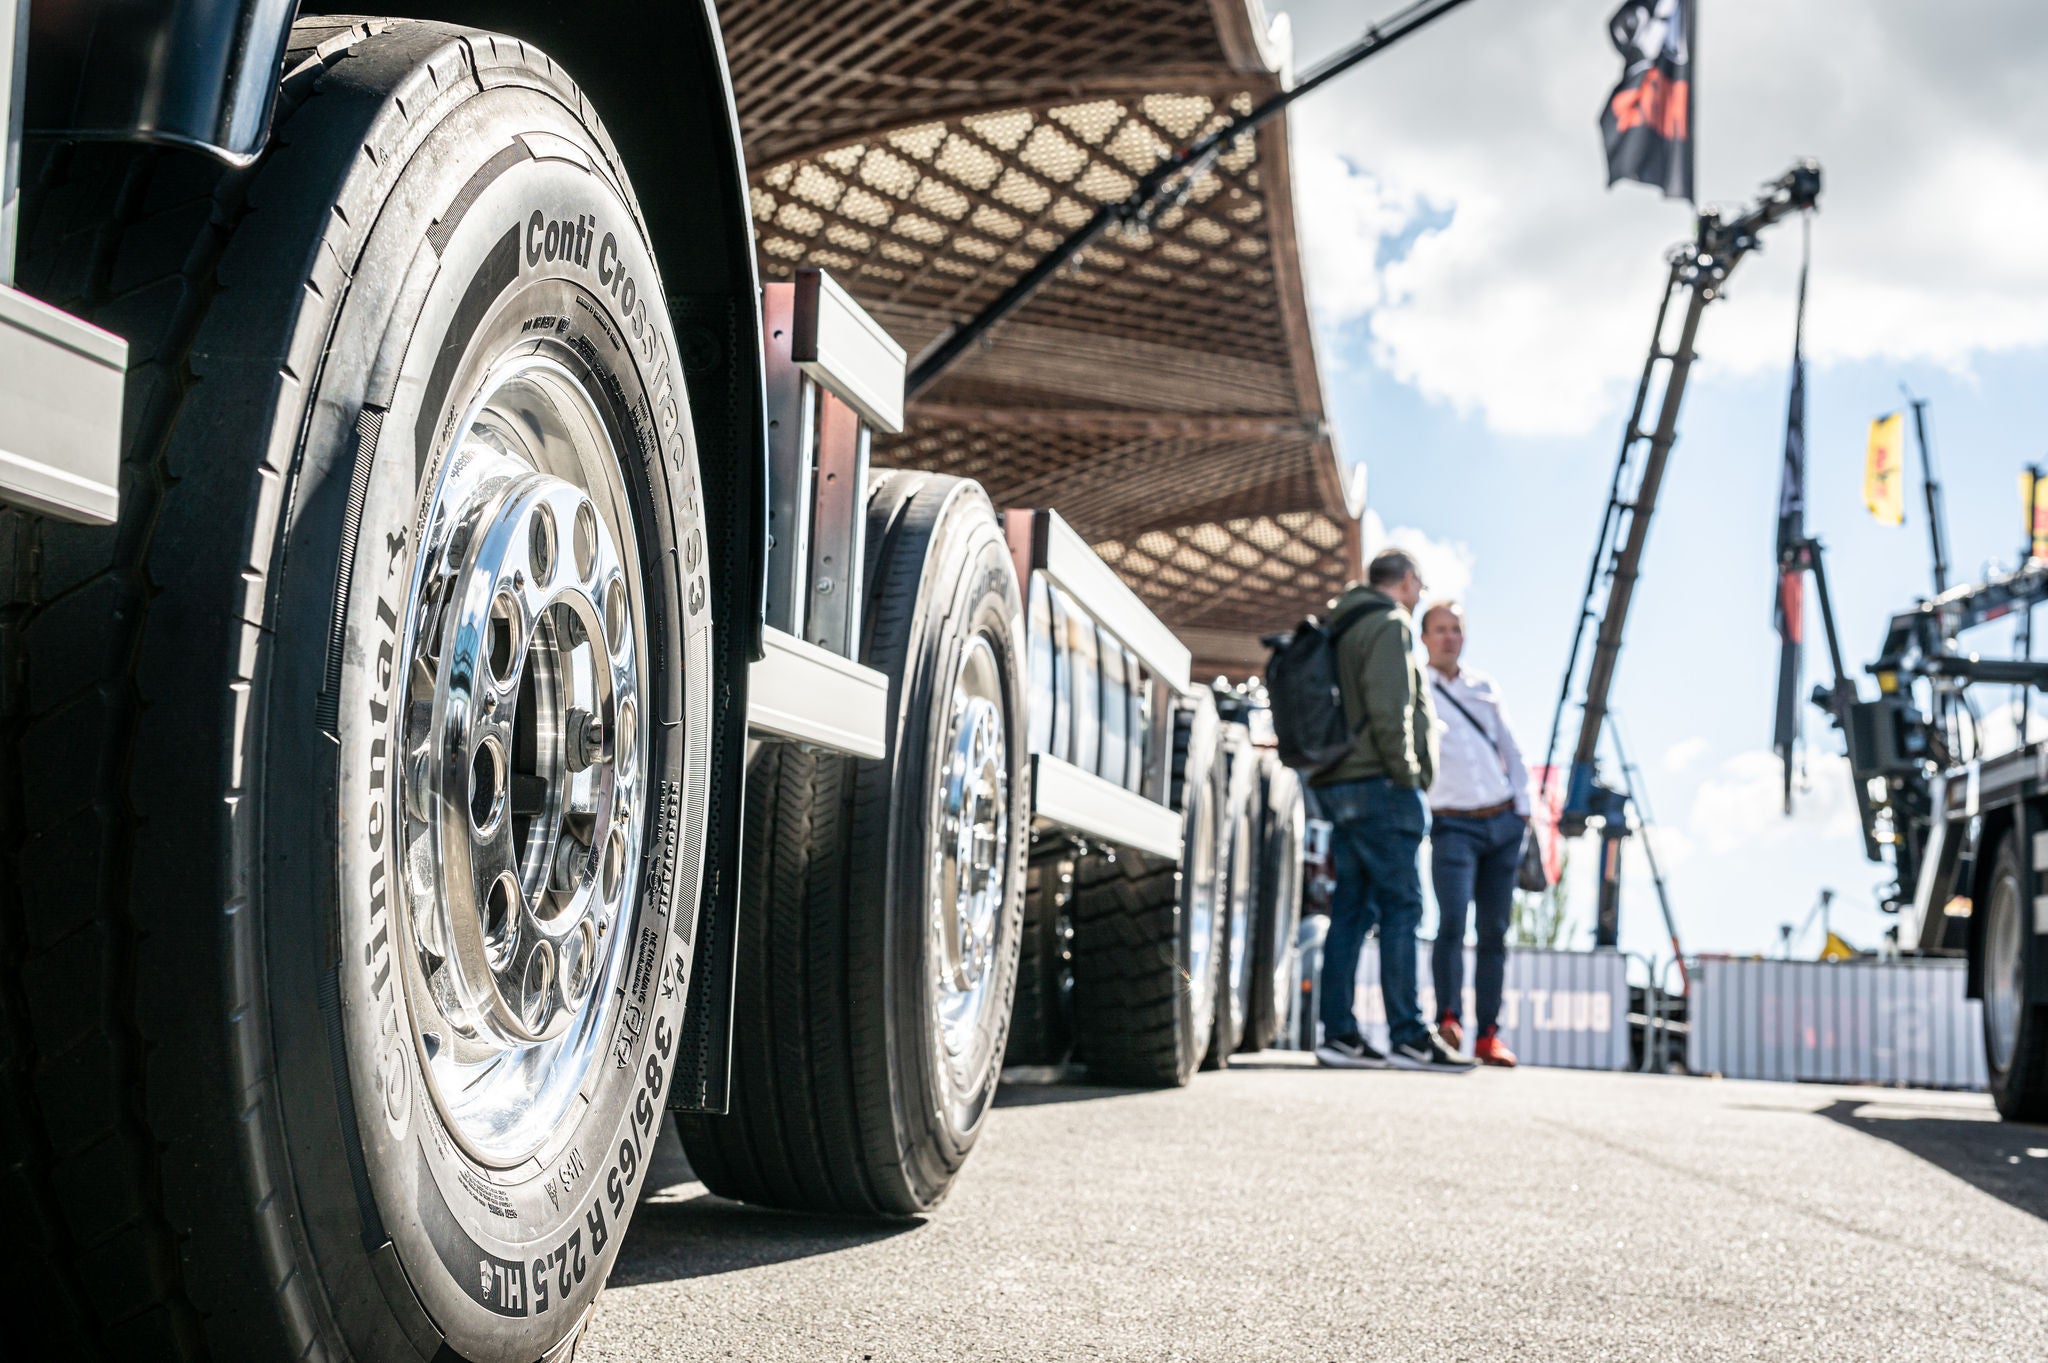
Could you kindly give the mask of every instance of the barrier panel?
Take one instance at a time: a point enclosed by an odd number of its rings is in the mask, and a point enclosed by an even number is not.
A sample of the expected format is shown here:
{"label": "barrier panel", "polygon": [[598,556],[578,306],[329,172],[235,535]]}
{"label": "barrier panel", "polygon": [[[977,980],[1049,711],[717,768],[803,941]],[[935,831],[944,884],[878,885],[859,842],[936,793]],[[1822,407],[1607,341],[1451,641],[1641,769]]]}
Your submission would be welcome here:
{"label": "barrier panel", "polygon": [[[1525,1065],[1625,1071],[1630,1065],[1629,997],[1625,958],[1611,950],[1580,952],[1511,947],[1507,960],[1500,1025],[1500,1037]],[[1380,984],[1378,940],[1368,940],[1361,955],[1354,1009],[1366,1038],[1383,1049],[1389,1043]],[[1437,1009],[1430,968],[1431,940],[1418,940],[1418,976],[1423,1016],[1433,1022]],[[1476,950],[1465,946],[1464,999],[1459,1015],[1469,1021],[1476,1012],[1473,989]]]}
{"label": "barrier panel", "polygon": [[1918,958],[1898,961],[1807,962],[1701,957],[1693,968],[1687,1067],[1695,1073],[1770,1080],[1866,1083],[1949,1089],[1982,1089],[1987,1086],[1979,1002],[1964,998],[1965,963],[1959,959]]}

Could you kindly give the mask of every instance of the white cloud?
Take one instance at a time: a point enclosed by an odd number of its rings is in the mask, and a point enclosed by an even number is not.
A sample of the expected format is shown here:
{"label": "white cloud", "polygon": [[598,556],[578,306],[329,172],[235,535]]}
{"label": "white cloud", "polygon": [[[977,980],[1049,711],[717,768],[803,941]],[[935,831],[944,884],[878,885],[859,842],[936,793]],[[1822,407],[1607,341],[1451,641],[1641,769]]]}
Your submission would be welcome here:
{"label": "white cloud", "polygon": [[1666,772],[1676,775],[1685,773],[1707,753],[1709,745],[1705,737],[1693,736],[1672,744],[1663,755],[1663,767]]}
{"label": "white cloud", "polygon": [[1782,767],[1775,753],[1760,750],[1738,753],[1725,759],[1697,786],[1686,831],[1714,853],[1750,853],[1772,845],[1856,837],[1858,817],[1846,759],[1831,753],[1811,753],[1806,760],[1805,780],[1795,785],[1793,814],[1783,813]]}
{"label": "white cloud", "polygon": [[[2018,702],[2010,700],[1998,702],[1991,699],[1999,694],[1996,688],[1984,688],[1974,693],[1982,713],[1977,736],[1978,750],[1991,754],[2007,752],[2019,745],[2019,723]],[[2048,738],[2048,707],[2037,694],[2027,709],[2027,737],[2030,742]]]}
{"label": "white cloud", "polygon": [[1389,530],[1376,510],[1368,510],[1361,521],[1363,552],[1368,559],[1380,550],[1389,547],[1402,549],[1415,559],[1419,573],[1427,587],[1426,600],[1463,598],[1469,589],[1476,560],[1474,552],[1464,542],[1435,539],[1419,528],[1411,526],[1396,526]]}
{"label": "white cloud", "polygon": [[[1458,13],[1296,112],[1303,236],[1312,301],[1325,331],[1363,326],[1374,361],[1398,379],[1507,433],[1577,435],[1603,420],[1640,369],[1667,246],[1690,233],[1688,210],[1634,184],[1606,190],[1595,116],[1619,69],[1603,30],[1613,0],[1568,0]],[[1701,188],[1710,199],[1741,201],[1800,154],[1818,157],[1828,178],[1817,223],[1808,338],[1815,359],[1924,359],[1964,371],[1977,354],[2048,342],[2048,253],[2038,250],[2039,224],[2048,220],[2048,159],[2035,132],[2048,124],[2048,8],[2015,0],[1973,7],[1968,22],[1922,0],[1873,0],[1856,8],[1732,0],[1702,21],[1698,118]],[[1712,374],[1784,367],[1789,348],[1799,229],[1784,224],[1739,271],[1703,328],[1701,347]],[[1357,7],[1339,0],[1291,3],[1300,51],[1312,56],[1354,35]]]}

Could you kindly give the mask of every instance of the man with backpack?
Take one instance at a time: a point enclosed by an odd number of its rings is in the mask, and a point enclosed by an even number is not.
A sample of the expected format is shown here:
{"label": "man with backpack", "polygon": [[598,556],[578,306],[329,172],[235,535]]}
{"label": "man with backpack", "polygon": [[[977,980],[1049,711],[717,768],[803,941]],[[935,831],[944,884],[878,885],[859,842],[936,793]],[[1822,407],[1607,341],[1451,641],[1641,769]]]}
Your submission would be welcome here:
{"label": "man with backpack", "polygon": [[[1325,815],[1332,822],[1336,880],[1322,966],[1320,1011],[1324,1038],[1316,1053],[1321,1064],[1346,1068],[1401,1068],[1443,1073],[1467,1072],[1474,1063],[1448,1046],[1420,1014],[1417,933],[1423,911],[1418,854],[1429,824],[1425,798],[1437,761],[1437,724],[1428,686],[1415,653],[1412,612],[1424,589],[1411,556],[1391,548],[1373,556],[1364,585],[1354,584],[1334,603],[1328,625],[1349,748],[1310,779]],[[1362,941],[1377,923],[1381,984],[1389,1031],[1389,1051],[1383,1055],[1360,1034],[1354,1010],[1354,989]]]}
{"label": "man with backpack", "polygon": [[1454,1048],[1462,1043],[1463,946],[1468,912],[1476,907],[1477,929],[1473,1054],[1481,1063],[1512,1068],[1517,1059],[1498,1037],[1512,901],[1530,814],[1529,779],[1492,679],[1459,664],[1464,644],[1462,608],[1454,600],[1434,603],[1422,616],[1421,631],[1429,662],[1429,680],[1443,725],[1438,773],[1430,791],[1432,819],[1432,880],[1439,911],[1439,926],[1431,958],[1440,1033]]}

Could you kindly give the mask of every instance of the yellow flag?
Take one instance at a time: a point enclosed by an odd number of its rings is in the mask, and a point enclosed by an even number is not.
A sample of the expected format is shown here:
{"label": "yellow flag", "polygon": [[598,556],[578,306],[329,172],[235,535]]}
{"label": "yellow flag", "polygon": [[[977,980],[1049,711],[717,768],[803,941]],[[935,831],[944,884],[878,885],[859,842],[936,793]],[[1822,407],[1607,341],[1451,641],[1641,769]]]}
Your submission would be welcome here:
{"label": "yellow flag", "polygon": [[[2048,559],[2048,476],[2036,477],[2032,469],[2020,474],[2022,508],[2029,525],[2030,556],[2035,559]],[[2032,506],[2027,504],[2031,496]]]}
{"label": "yellow flag", "polygon": [[1856,949],[1830,930],[1826,936],[1826,940],[1819,959],[1826,962],[1836,962],[1854,959],[1860,954]]}
{"label": "yellow flag", "polygon": [[1903,436],[1903,413],[1896,412],[1871,421],[1864,484],[1866,506],[1875,519],[1884,524],[1901,525],[1904,518]]}

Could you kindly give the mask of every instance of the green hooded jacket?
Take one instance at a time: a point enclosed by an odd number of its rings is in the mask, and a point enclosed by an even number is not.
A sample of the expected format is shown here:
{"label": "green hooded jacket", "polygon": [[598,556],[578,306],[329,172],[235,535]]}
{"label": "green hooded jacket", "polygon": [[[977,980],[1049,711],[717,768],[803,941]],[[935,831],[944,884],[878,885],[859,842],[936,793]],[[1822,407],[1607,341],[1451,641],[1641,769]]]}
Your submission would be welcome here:
{"label": "green hooded jacket", "polygon": [[1408,612],[1386,594],[1362,585],[1351,585],[1335,603],[1329,621],[1333,631],[1350,617],[1363,615],[1336,642],[1344,713],[1355,735],[1351,753],[1311,780],[1316,786],[1383,776],[1404,787],[1426,790],[1433,781],[1438,757],[1436,719],[1428,685],[1415,651],[1414,625]]}

